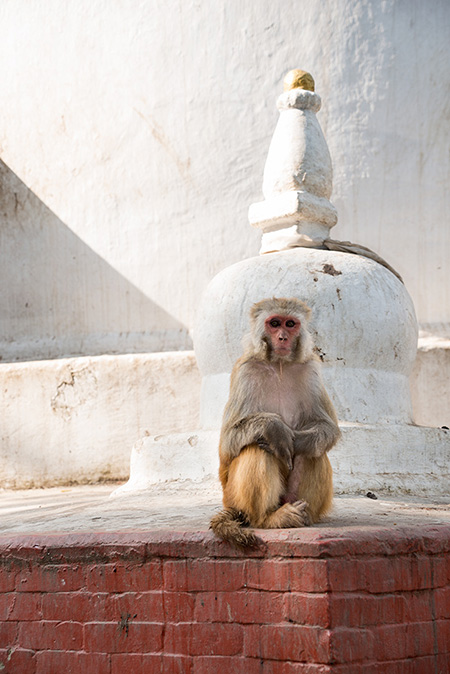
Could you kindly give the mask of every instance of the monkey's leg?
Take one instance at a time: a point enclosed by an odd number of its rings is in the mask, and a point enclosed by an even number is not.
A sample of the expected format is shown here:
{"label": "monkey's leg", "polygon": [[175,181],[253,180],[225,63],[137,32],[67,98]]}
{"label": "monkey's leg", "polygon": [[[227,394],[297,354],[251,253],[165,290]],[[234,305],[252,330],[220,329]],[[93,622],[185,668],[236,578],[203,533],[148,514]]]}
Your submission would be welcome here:
{"label": "monkey's leg", "polygon": [[331,465],[327,454],[324,454],[317,458],[310,458],[297,455],[295,458],[295,466],[297,466],[297,460],[301,459],[301,469],[299,469],[299,480],[297,492],[297,498],[308,502],[308,512],[311,518],[312,522],[316,522],[331,509],[333,494],[332,471]]}
{"label": "monkey's leg", "polygon": [[243,450],[237,458],[231,464],[225,489],[223,503],[226,508],[232,508],[245,514],[251,526],[258,528],[284,528],[305,526],[309,519],[305,512],[304,503],[288,504],[279,507],[280,499],[285,490],[286,478],[279,461],[256,445],[252,445]]}

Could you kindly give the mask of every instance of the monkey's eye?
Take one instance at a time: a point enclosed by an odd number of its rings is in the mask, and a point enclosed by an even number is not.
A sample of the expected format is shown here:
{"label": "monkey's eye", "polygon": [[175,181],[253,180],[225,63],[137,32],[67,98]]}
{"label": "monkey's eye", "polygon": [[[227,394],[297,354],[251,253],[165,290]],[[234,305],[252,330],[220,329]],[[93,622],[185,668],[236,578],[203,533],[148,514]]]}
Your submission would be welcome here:
{"label": "monkey's eye", "polygon": [[272,319],[270,322],[270,326],[274,328],[279,327],[281,325],[281,321],[278,319]]}
{"label": "monkey's eye", "polygon": [[293,328],[295,325],[295,321],[291,320],[287,320],[289,321],[286,321],[286,327],[291,328]]}

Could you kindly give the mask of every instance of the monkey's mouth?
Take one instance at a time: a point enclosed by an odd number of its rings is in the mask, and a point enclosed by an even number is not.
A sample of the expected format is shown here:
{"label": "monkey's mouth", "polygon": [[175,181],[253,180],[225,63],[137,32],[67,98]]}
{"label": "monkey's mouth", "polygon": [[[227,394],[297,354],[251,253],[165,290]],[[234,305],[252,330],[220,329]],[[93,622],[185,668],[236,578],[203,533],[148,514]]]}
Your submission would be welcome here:
{"label": "monkey's mouth", "polygon": [[291,352],[291,348],[289,345],[281,344],[279,345],[277,345],[274,349],[275,353],[286,354],[290,353]]}

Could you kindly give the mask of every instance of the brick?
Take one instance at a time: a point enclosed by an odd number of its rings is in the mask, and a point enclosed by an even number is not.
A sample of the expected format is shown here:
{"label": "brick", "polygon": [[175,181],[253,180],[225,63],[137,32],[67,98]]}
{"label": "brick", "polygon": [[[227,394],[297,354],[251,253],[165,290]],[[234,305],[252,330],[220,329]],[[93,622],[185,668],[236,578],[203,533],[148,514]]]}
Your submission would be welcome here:
{"label": "brick", "polygon": [[127,672],[131,674],[192,674],[192,658],[183,656],[160,654],[113,654],[111,658],[112,665],[111,674],[123,674]]}
{"label": "brick", "polygon": [[199,593],[196,598],[194,617],[197,622],[234,622],[242,624],[249,623],[266,623],[281,622],[284,617],[284,598],[282,594],[268,592],[247,591],[216,593]]}
{"label": "brick", "polygon": [[402,667],[398,668],[398,670],[394,670],[395,674],[436,674],[447,674],[450,670],[450,658],[446,656],[433,655],[419,658],[410,659],[402,662]]}
{"label": "brick", "polygon": [[110,665],[110,655],[102,653],[84,653],[60,651],[53,651],[41,651],[36,654],[36,674],[80,674],[110,674],[111,670]]}
{"label": "brick", "polygon": [[373,634],[370,630],[342,627],[332,630],[330,640],[331,645],[330,649],[331,657],[331,662],[342,663],[349,663],[371,659],[374,649],[374,639]]}
{"label": "brick", "polygon": [[248,588],[280,592],[285,592],[290,590],[291,580],[291,570],[289,561],[267,560],[258,560],[248,560],[246,564],[246,584]]}
{"label": "brick", "polygon": [[111,595],[107,593],[99,594],[94,594],[84,591],[77,592],[57,593],[47,593],[42,596],[42,615],[45,620],[55,620],[62,621],[75,620],[79,622],[90,622],[94,620],[100,621],[109,619],[113,620],[115,616],[112,615],[111,604]]}
{"label": "brick", "polygon": [[84,583],[83,569],[77,565],[49,565],[45,566],[34,566],[30,568],[24,569],[16,576],[16,590],[19,592],[68,592],[81,589]]}
{"label": "brick", "polygon": [[190,592],[201,591],[234,591],[245,587],[245,564],[240,560],[223,560],[201,559],[199,560],[169,560],[164,563],[164,590],[169,591],[186,591]]}
{"label": "brick", "polygon": [[11,593],[4,593],[0,595],[0,621],[6,621],[11,611],[11,609],[14,599],[14,595]]}
{"label": "brick", "polygon": [[400,596],[392,595],[371,595],[348,592],[346,593],[331,593],[329,598],[330,604],[331,627],[361,627],[386,623],[392,623],[396,621],[399,615],[403,614],[404,599]]}
{"label": "brick", "polygon": [[397,672],[396,663],[378,663],[371,661],[368,663],[364,663],[360,662],[356,663],[334,664],[331,668],[331,674],[407,674],[408,670],[406,669]]}
{"label": "brick", "polygon": [[325,592],[328,587],[327,560],[305,559],[281,560],[254,559],[246,562],[246,581],[249,588],[272,591]]}
{"label": "brick", "polygon": [[167,624],[164,639],[164,653],[187,655],[222,655],[227,656],[241,654],[243,645],[243,629],[241,625],[215,623],[211,624],[197,623]]}
{"label": "brick", "polygon": [[121,563],[92,565],[87,571],[86,576],[86,586],[87,590],[95,593],[112,592],[119,593],[128,592],[133,590],[138,591],[162,590],[162,564],[160,559],[155,559],[142,564],[125,564]]}
{"label": "brick", "polygon": [[332,669],[332,674],[447,674],[448,670],[448,666],[439,668],[438,656],[425,656],[425,657],[401,659],[402,660],[392,660],[381,662],[360,663],[350,666],[348,664],[338,665],[334,665]]}
{"label": "brick", "polygon": [[428,591],[419,591],[403,594],[404,604],[404,610],[402,616],[402,620],[398,619],[398,622],[408,622],[415,623],[431,621],[433,618],[433,612],[432,605],[433,603],[432,592],[427,590]]}
{"label": "brick", "polygon": [[328,575],[329,585],[324,589],[329,589],[335,592],[352,592],[365,589],[364,564],[358,559],[345,559],[338,558],[328,560]]}
{"label": "brick", "polygon": [[429,623],[410,623],[378,627],[373,630],[374,640],[374,658],[379,661],[404,659],[432,654],[434,651],[434,643],[433,626],[430,621]]}
{"label": "brick", "polygon": [[18,622],[0,622],[0,648],[5,647],[5,646],[9,648],[16,644],[18,633]]}
{"label": "brick", "polygon": [[432,571],[433,588],[444,587],[450,585],[450,578],[447,578],[448,567],[450,570],[450,553],[446,557],[438,557],[436,556],[431,558]]}
{"label": "brick", "polygon": [[166,622],[192,622],[194,618],[195,595],[184,592],[163,592],[163,608]]}
{"label": "brick", "polygon": [[376,625],[411,622],[424,622],[432,619],[431,604],[431,596],[429,591],[412,593],[376,595],[356,593],[331,593],[329,597],[331,621],[331,626],[363,627]]}
{"label": "brick", "polygon": [[449,663],[450,661],[450,620],[437,620],[435,624],[436,629],[436,633],[438,652],[442,654],[444,653],[449,654]]}
{"label": "brick", "polygon": [[[448,652],[445,654],[438,654],[435,656],[434,663],[435,670],[440,674],[445,674],[449,671],[450,657]],[[418,670],[413,674],[421,674]]]}
{"label": "brick", "polygon": [[163,562],[163,575],[164,591],[184,592],[188,591],[189,587],[187,564],[187,560],[168,560]]}
{"label": "brick", "polygon": [[313,662],[325,664],[329,662],[330,642],[330,633],[322,628],[299,625],[292,625],[280,624],[278,625],[250,625],[244,627],[244,655],[248,657],[255,657],[265,659],[282,660],[297,662]]}
{"label": "brick", "polygon": [[84,625],[84,650],[88,652],[123,653],[137,653],[142,652],[143,647],[148,652],[153,652],[158,653],[162,647],[162,641],[163,625],[156,623],[139,623],[130,619],[122,623],[114,622],[108,622],[88,623]]}
{"label": "brick", "polygon": [[[265,660],[262,664],[261,674],[332,674],[335,670],[330,665],[322,664],[300,663],[294,663],[275,661],[269,661]],[[344,674],[353,674],[349,668]]]}
{"label": "brick", "polygon": [[[170,655],[164,654],[161,659],[161,674],[193,674],[193,664],[195,660],[191,657],[175,655]],[[155,674],[155,669],[151,669],[147,663],[148,656],[144,656],[143,664],[144,666],[143,674]],[[214,673],[219,674],[219,672]]]}
{"label": "brick", "polygon": [[373,593],[381,593],[419,590],[432,588],[433,586],[431,559],[423,555],[419,556],[400,557],[378,558],[365,560],[364,565],[365,579],[366,577],[365,589]]}
{"label": "brick", "polygon": [[36,663],[34,651],[17,648],[9,649],[0,649],[0,671],[4,674],[36,674]]}
{"label": "brick", "polygon": [[286,593],[284,597],[285,607],[285,616],[288,621],[301,624],[325,627],[330,627],[329,595],[325,594],[301,593]]}
{"label": "brick", "polygon": [[34,592],[26,592],[22,593],[18,592],[8,596],[10,597],[10,605],[9,620],[28,621],[39,621],[42,617],[42,593]]}
{"label": "brick", "polygon": [[435,611],[435,617],[438,619],[443,619],[450,618],[450,587],[436,589],[434,593]]}
{"label": "brick", "polygon": [[201,656],[194,659],[192,674],[261,674],[261,661],[258,659],[239,657],[205,656]]}
{"label": "brick", "polygon": [[0,593],[13,591],[15,588],[15,578],[16,574],[13,570],[9,570],[4,567],[0,567]]}
{"label": "brick", "polygon": [[128,614],[136,616],[135,621],[141,622],[161,623],[168,619],[165,613],[163,602],[163,593],[159,591],[155,592],[140,592],[142,593],[129,592],[117,595],[113,595],[111,599],[111,606],[112,618],[120,619],[121,616]]}
{"label": "brick", "polygon": [[41,621],[39,622],[25,622],[19,624],[19,642],[22,647],[38,650],[81,650],[83,645],[83,627],[80,623],[72,622]]}
{"label": "brick", "polygon": [[[111,654],[111,674],[123,674],[128,671],[131,674],[143,674],[143,670],[142,663],[143,657],[142,653],[132,654],[134,653]],[[151,659],[154,674],[161,672],[161,655],[154,655]]]}
{"label": "brick", "polygon": [[109,622],[118,621],[129,613],[138,622],[164,622],[163,596],[161,592],[130,592],[118,594],[112,593],[93,593],[82,591],[74,593],[55,593],[45,594],[42,598],[42,618],[49,620],[75,620],[81,622]]}
{"label": "brick", "polygon": [[321,593],[326,592],[329,588],[329,581],[328,577],[329,573],[329,560],[315,559],[294,559],[288,562],[290,570],[290,583],[289,590],[295,592],[302,592]]}

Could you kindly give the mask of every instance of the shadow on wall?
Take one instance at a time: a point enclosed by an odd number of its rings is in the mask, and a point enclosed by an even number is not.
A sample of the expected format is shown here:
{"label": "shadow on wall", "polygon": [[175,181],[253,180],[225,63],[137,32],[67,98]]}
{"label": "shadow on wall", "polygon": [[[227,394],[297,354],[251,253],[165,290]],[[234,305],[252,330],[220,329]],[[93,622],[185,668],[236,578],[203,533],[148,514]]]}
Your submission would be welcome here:
{"label": "shadow on wall", "polygon": [[62,356],[149,352],[190,349],[192,345],[185,327],[147,297],[90,248],[61,221],[4,163],[0,160],[0,280],[2,291],[0,295],[0,360],[6,361],[57,358]]}

